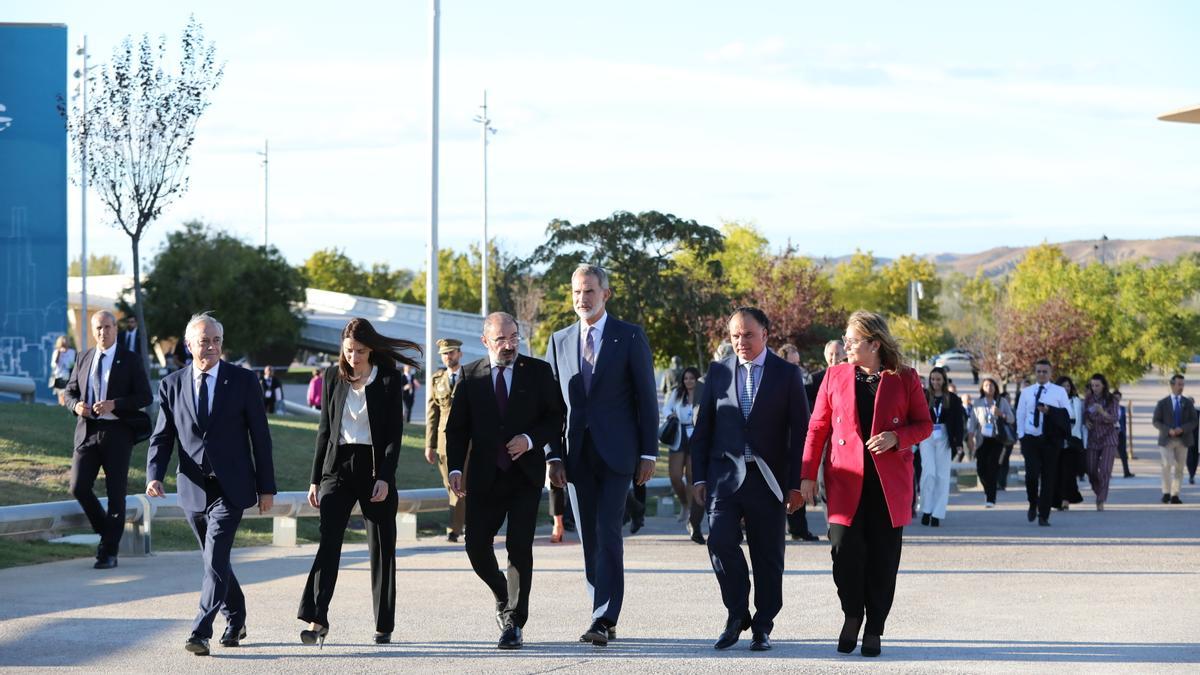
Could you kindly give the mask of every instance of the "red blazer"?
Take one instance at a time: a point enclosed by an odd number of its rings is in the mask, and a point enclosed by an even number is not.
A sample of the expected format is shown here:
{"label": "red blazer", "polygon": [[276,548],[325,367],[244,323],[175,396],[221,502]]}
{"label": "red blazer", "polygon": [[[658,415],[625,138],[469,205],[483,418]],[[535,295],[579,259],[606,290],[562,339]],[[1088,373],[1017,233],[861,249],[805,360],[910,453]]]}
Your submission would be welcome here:
{"label": "red blazer", "polygon": [[916,371],[903,366],[898,372],[884,372],[881,376],[874,407],[873,427],[867,435],[860,430],[855,397],[855,365],[841,364],[827,370],[818,392],[809,425],[804,451],[802,478],[816,480],[822,453],[828,444],[830,449],[824,459],[824,476],[830,523],[851,526],[862,492],[864,442],[882,431],[894,431],[899,438],[896,448],[885,453],[872,455],[894,528],[911,523],[914,475],[912,448],[931,434],[932,424],[927,403]]}

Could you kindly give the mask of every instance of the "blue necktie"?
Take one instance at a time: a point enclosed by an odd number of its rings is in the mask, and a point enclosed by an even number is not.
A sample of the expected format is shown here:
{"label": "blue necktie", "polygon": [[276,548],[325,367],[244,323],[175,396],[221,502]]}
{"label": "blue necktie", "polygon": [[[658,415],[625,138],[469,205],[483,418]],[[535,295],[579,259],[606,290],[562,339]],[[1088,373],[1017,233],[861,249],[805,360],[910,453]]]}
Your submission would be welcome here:
{"label": "blue necktie", "polygon": [[1176,396],[1174,400],[1174,425],[1177,429],[1182,427],[1182,423],[1181,402],[1180,397]]}
{"label": "blue necktie", "polygon": [[[746,363],[746,380],[740,396],[740,407],[744,418],[748,419],[752,406],[754,394],[754,382],[753,375],[755,363]],[[744,458],[748,461],[752,461],[752,452],[748,443],[744,449]]]}

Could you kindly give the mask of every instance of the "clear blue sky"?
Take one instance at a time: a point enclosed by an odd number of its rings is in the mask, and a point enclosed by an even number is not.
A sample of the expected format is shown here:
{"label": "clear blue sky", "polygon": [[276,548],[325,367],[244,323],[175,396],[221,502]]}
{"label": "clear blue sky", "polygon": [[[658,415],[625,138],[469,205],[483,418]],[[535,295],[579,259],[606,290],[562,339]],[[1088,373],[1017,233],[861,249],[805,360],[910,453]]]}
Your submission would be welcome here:
{"label": "clear blue sky", "polygon": [[[585,222],[617,210],[661,210],[714,225],[725,219],[753,221],[779,247],[789,240],[811,256],[842,255],[861,247],[883,255],[972,250],[1070,239],[1155,237],[1200,233],[1200,127],[1155,121],[1158,114],[1200,102],[1200,4],[1189,2],[883,2],[845,3],[629,1],[442,1],[442,245],[462,248],[480,236],[481,170],[479,127],[471,122],[486,87],[497,134],[491,146],[491,231],[512,252],[525,254],[538,244],[553,217]],[[295,263],[320,247],[339,246],[357,260],[416,268],[423,263],[428,204],[428,1],[305,2],[99,2],[18,0],[6,2],[0,20],[66,22],[73,47],[85,32],[98,62],[127,34],[177,34],[193,11],[227,63],[226,77],[202,123],[193,158],[192,190],[150,231],[148,253],[185,219],[202,218],[257,242],[261,236],[262,176],[256,150],[271,139],[271,240]],[[102,223],[100,203],[91,200],[90,249],[129,258],[125,236]],[[71,191],[71,255],[78,255],[78,190]]]}

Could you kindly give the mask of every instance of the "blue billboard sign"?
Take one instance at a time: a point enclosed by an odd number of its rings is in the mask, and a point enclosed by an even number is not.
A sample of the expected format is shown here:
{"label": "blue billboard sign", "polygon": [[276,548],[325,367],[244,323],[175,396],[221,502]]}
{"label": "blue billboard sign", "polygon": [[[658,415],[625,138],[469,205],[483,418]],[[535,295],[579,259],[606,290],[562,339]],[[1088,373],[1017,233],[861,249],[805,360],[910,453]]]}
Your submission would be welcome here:
{"label": "blue billboard sign", "polygon": [[58,105],[67,99],[67,28],[63,25],[0,23],[0,375],[31,377],[38,385],[38,396],[49,396],[50,360],[56,338],[65,333],[67,320],[67,147],[66,126]]}

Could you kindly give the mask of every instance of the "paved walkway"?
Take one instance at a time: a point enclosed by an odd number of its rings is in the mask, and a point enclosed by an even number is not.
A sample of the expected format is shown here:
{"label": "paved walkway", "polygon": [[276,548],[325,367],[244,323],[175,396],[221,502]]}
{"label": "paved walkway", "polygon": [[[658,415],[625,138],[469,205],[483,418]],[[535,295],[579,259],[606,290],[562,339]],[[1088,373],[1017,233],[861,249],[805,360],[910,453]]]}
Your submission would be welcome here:
{"label": "paved walkway", "polygon": [[[1200,488],[1185,485],[1182,507],[1160,504],[1156,451],[1146,443],[1148,407],[1166,388],[1157,384],[1129,389],[1138,408],[1140,455],[1133,479],[1115,479],[1107,511],[1096,513],[1088,489],[1085,503],[1052,517],[1052,528],[1039,528],[1025,522],[1023,489],[1002,492],[998,508],[985,511],[979,491],[953,494],[950,513],[941,528],[908,527],[897,595],[880,660],[837,654],[833,647],[841,622],[826,543],[788,543],[784,607],[773,634],[775,649],[766,655],[748,652],[748,640],[721,654],[710,648],[724,622],[719,595],[704,549],[689,542],[673,519],[653,519],[646,531],[626,540],[627,595],[617,640],[604,649],[575,642],[589,620],[579,545],[538,539],[531,619],[522,652],[498,652],[489,596],[470,568],[461,546],[430,539],[399,549],[397,644],[374,646],[366,547],[347,547],[325,649],[300,646],[294,609],[316,547],[239,549],[234,566],[246,589],[250,611],[247,642],[237,650],[213,646],[213,658],[196,658],[181,649],[197,599],[200,573],[197,553],[165,553],[146,558],[123,558],[116,572],[94,572],[87,560],[68,561],[0,571],[0,668],[106,671],[330,672],[598,671],[676,672],[793,671],[841,673],[883,669],[889,672],[1182,672],[1200,670]],[[809,524],[823,532],[821,517],[812,514]]]}

